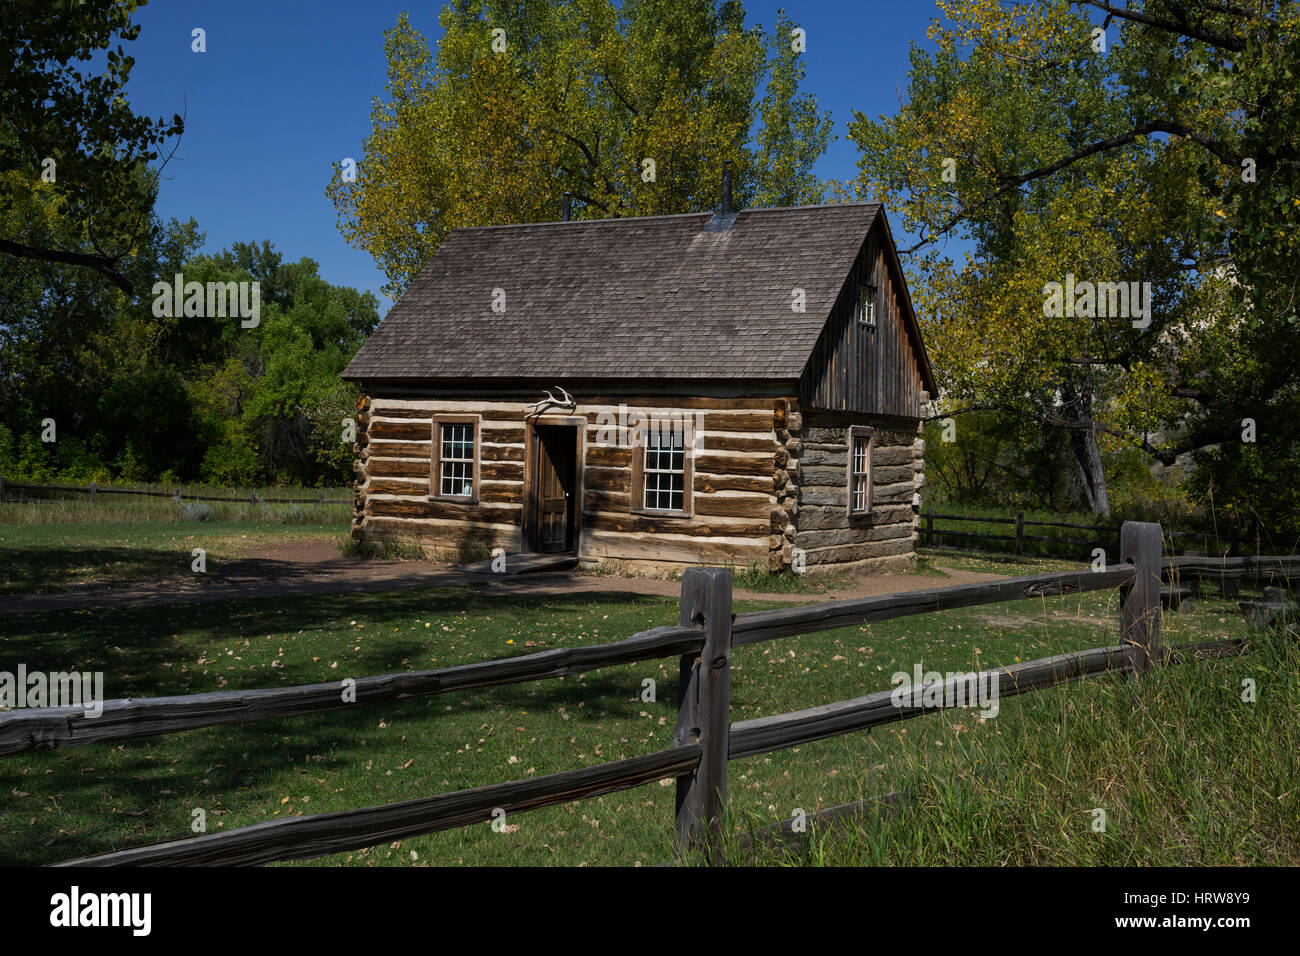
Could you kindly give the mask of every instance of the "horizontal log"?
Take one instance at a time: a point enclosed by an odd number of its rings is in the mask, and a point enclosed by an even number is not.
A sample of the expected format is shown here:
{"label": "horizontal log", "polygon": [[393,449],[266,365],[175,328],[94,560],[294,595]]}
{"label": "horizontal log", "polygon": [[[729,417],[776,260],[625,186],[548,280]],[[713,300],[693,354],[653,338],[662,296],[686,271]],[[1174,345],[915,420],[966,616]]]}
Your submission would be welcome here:
{"label": "horizontal log", "polygon": [[[910,521],[891,524],[873,524],[862,527],[839,529],[813,530],[799,530],[794,541],[795,545],[804,549],[810,557],[815,550],[844,545],[864,544],[895,539],[910,538],[914,529]],[[802,526],[802,520],[798,523]]]}
{"label": "horizontal log", "polygon": [[633,448],[627,446],[588,444],[585,450],[585,465],[611,468],[631,468]]}
{"label": "horizontal log", "polygon": [[433,406],[419,407],[394,407],[381,402],[371,405],[371,411],[372,415],[388,418],[414,420],[422,420],[426,422],[431,422]]}
{"label": "horizontal log", "polygon": [[521,469],[525,454],[524,446],[493,444],[484,444],[480,446],[480,456],[481,464],[508,463],[520,463]]}
{"label": "horizontal log", "polygon": [[770,493],[763,495],[736,495],[698,494],[692,499],[696,514],[704,516],[723,516],[759,519],[768,518],[774,505],[774,497]]}
{"label": "horizontal log", "polygon": [[705,433],[700,440],[703,451],[730,451],[764,453],[771,457],[776,451],[778,446],[774,435],[768,434],[753,436],[721,435],[710,431]]}
{"label": "horizontal log", "polygon": [[765,511],[761,520],[732,519],[713,516],[706,518],[699,516],[690,518],[665,517],[612,512],[584,512],[583,525],[594,530],[609,532],[619,532],[664,533],[691,536],[734,536],[749,537],[769,534],[770,527]]}
{"label": "horizontal log", "polygon": [[426,463],[426,469],[431,460],[432,450],[432,441],[404,441],[386,440],[384,441],[373,441],[367,445],[363,457],[366,458],[378,456],[385,457],[401,457],[421,459]]}
{"label": "horizontal log", "polygon": [[408,441],[431,441],[431,424],[427,421],[402,421],[372,420],[367,427],[367,434],[371,440],[382,439],[388,439]]}
{"label": "horizontal log", "polygon": [[503,504],[465,503],[437,500],[398,500],[367,495],[364,510],[365,514],[384,517],[427,518],[474,520],[501,523],[516,523],[520,520],[521,508]]}
{"label": "horizontal log", "polygon": [[480,440],[484,442],[503,444],[517,443],[522,444],[525,440],[525,429],[523,424],[484,422],[480,429]]}
{"label": "horizontal log", "polygon": [[700,628],[665,626],[643,631],[621,641],[584,647],[560,648],[503,659],[431,670],[355,678],[355,703],[343,702],[342,681],[278,688],[212,692],[180,696],[106,701],[99,717],[88,717],[81,707],[31,708],[0,713],[0,756],[46,748],[76,746],[97,742],[136,738],[212,726],[291,717],[457,691],[561,677],[607,667],[700,651],[704,643]]}
{"label": "horizontal log", "polygon": [[660,533],[622,533],[593,530],[584,523],[580,552],[584,559],[601,560],[661,562],[692,565],[704,563],[745,567],[752,562],[766,566],[772,539],[767,528],[761,536],[750,537],[690,536]]}
{"label": "horizontal log", "polygon": [[770,408],[740,411],[734,410],[704,410],[703,419],[705,428],[710,431],[754,432],[772,435],[774,428],[774,415]]}
{"label": "horizontal log", "polygon": [[869,518],[854,516],[850,518],[843,503],[837,507],[813,504],[801,500],[798,522],[798,529],[811,531],[831,529],[847,529],[866,522],[870,526],[911,523],[915,517],[910,504],[874,504]]}
{"label": "horizontal log", "polygon": [[733,645],[740,645],[935,611],[993,603],[1109,589],[1131,583],[1136,573],[1130,564],[1104,571],[1073,571],[1026,576],[995,581],[831,602],[807,606],[745,613],[737,616],[733,626]]}
{"label": "horizontal log", "polygon": [[[732,495],[724,496],[697,493],[692,500],[696,515],[749,518],[757,520],[768,518],[774,500],[770,495]],[[625,485],[621,491],[586,490],[583,499],[584,513],[605,513],[626,514],[631,510],[631,496]]]}
{"label": "horizontal log", "polygon": [[[624,405],[630,410],[665,410],[675,408],[701,409],[707,411],[740,411],[765,412],[770,420],[772,415],[773,397],[735,396],[729,394],[710,396],[694,393],[705,389],[692,383],[692,394],[674,394],[675,389],[670,385],[661,389],[647,388],[635,397],[602,394],[583,397],[582,408],[595,407],[616,412],[620,405]],[[730,386],[722,386],[723,390],[730,390]]]}
{"label": "horizontal log", "polygon": [[696,455],[694,467],[699,471],[711,474],[726,475],[771,476],[775,470],[772,455],[746,455],[742,454],[726,455],[705,452]]}
{"label": "horizontal log", "polygon": [[904,533],[866,543],[854,543],[820,547],[805,547],[805,559],[808,566],[821,565],[846,564],[880,558],[910,554],[914,550],[910,527]]}
{"label": "horizontal log", "polygon": [[524,478],[524,467],[522,461],[482,461],[479,466],[480,476],[483,480],[504,480],[522,482]]}
{"label": "horizontal log", "polygon": [[406,459],[382,457],[371,457],[366,460],[366,473],[373,477],[422,477],[428,482],[431,464],[429,460]]}
{"label": "horizontal log", "polygon": [[608,492],[619,492],[626,498],[628,494],[631,480],[631,472],[629,467],[619,468],[588,465],[582,472],[582,484],[587,491]]}
{"label": "horizontal log", "polygon": [[[735,759],[757,755],[919,716],[944,708],[912,701],[909,693],[900,706],[895,699],[896,690],[885,690],[861,697],[788,713],[753,719],[732,724],[729,742],[729,759]],[[982,672],[978,676],[981,687],[996,679],[998,700],[1090,676],[1132,668],[1132,646],[1117,645],[1063,654]],[[969,686],[963,678],[954,677],[944,681],[943,701],[956,700],[959,687],[964,695]]]}
{"label": "horizontal log", "polygon": [[372,495],[385,494],[411,496],[428,496],[430,489],[430,480],[426,472],[422,479],[410,478],[398,478],[372,477],[363,490],[365,494]]}
{"label": "horizontal log", "polygon": [[307,859],[492,820],[494,810],[504,810],[509,815],[638,787],[664,778],[681,776],[697,768],[702,748],[696,743],[658,752],[565,772],[386,805],[270,821],[224,832],[71,860],[60,866],[213,866],[256,865],[278,861]]}
{"label": "horizontal log", "polygon": [[694,488],[697,493],[706,494],[726,490],[773,494],[774,486],[772,477],[767,473],[761,476],[704,474],[696,470],[694,478]]}
{"label": "horizontal log", "polygon": [[491,538],[495,543],[514,551],[522,550],[521,541],[522,530],[518,521],[518,511],[512,511],[513,522],[493,523],[485,521],[481,518],[469,519],[462,517],[446,519],[367,515],[364,519],[364,527],[367,534],[379,537],[415,537],[430,545],[453,544],[463,538]]}

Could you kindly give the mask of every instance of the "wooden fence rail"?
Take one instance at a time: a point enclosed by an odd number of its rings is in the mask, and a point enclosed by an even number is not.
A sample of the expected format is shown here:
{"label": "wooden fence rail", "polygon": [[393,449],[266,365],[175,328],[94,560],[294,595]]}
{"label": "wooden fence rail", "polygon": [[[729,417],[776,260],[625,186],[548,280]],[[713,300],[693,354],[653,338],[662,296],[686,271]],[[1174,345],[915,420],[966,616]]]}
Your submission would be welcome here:
{"label": "wooden fence rail", "polygon": [[[1058,521],[1026,519],[1022,510],[1014,516],[981,516],[940,514],[929,508],[924,514],[924,545],[933,545],[936,538],[973,539],[981,541],[1015,542],[1015,554],[1024,555],[1026,542],[1080,546],[1103,547],[1108,550],[1118,549],[1121,525],[1099,524],[1093,525]],[[1199,539],[1203,548],[1209,548],[1211,543],[1227,545],[1227,554],[1235,555],[1242,539],[1236,528],[1223,537],[1208,532],[1173,530],[1166,529],[1164,533],[1168,538]],[[981,524],[1006,525],[1014,527],[1014,534],[1001,534],[992,532],[955,530],[934,527],[935,520]],[[1093,532],[1094,537],[1087,538],[1026,534],[1024,529],[1030,527],[1052,527]],[[955,543],[952,547],[962,547]]]}
{"label": "wooden fence rail", "polygon": [[[423,696],[566,676],[611,666],[678,655],[697,655],[703,649],[704,633],[698,626],[661,626],[609,644],[549,650],[516,657],[445,668],[356,678],[350,701],[345,700],[343,682],[248,690],[208,692],[181,696],[105,701],[99,716],[90,717],[82,707],[19,709],[0,714],[0,757],[41,748],[75,746],[143,737],[213,726],[306,715]],[[1134,572],[1129,565],[1102,572],[1056,572],[989,582],[736,615],[730,627],[732,647],[929,612],[1014,600],[1111,588],[1131,582]]]}
{"label": "wooden fence rail", "polygon": [[49,485],[9,481],[0,475],[0,503],[32,503],[56,499],[26,497],[20,494],[14,495],[15,491],[31,491],[85,494],[93,501],[101,494],[168,498],[179,504],[183,500],[214,502],[315,505],[353,504],[352,499],[326,499],[323,492],[315,498],[297,498],[263,497],[252,491],[248,496],[235,497],[227,496],[207,496],[182,493],[182,489],[177,487],[170,491],[159,491],[101,486],[93,481],[87,486]]}
{"label": "wooden fence rail", "polygon": [[[680,697],[672,749],[576,770],[385,805],[266,822],[234,830],[77,859],[74,865],[232,865],[303,859],[490,820],[500,811],[510,814],[676,778],[676,833],[679,850],[701,850],[716,861],[723,844],[727,762],[972,703],[957,694],[960,682],[996,680],[997,699],[1115,672],[1133,672],[1198,656],[1239,653],[1247,645],[1240,640],[1206,642],[1170,649],[1160,645],[1160,578],[1178,565],[1160,561],[1160,526],[1127,522],[1120,533],[1125,564],[1105,571],[1068,572],[732,616],[730,572],[715,568],[690,568],[683,577],[680,625],[649,629],[626,640],[587,648],[569,648],[446,669],[357,679],[356,703],[374,703],[442,692],[549,678],[624,663],[680,654]],[[731,724],[729,710],[731,652],[735,646],[909,615],[982,604],[1116,588],[1120,588],[1122,643],[1044,658],[979,673],[949,677],[939,702],[897,700],[895,690]],[[68,708],[23,710],[0,716],[0,752],[16,753],[42,746],[63,746],[348,707],[335,684],[109,703],[100,718],[80,718]],[[1282,570],[1300,570],[1300,555],[1282,559]],[[90,726],[106,719],[103,731]],[[1205,567],[1224,565],[1213,558]]]}
{"label": "wooden fence rail", "polygon": [[628,789],[689,772],[700,762],[701,749],[698,744],[684,744],[659,752],[560,773],[381,806],[270,821],[224,832],[67,861],[62,866],[177,865],[244,865],[310,858],[491,820],[496,812],[517,813]]}

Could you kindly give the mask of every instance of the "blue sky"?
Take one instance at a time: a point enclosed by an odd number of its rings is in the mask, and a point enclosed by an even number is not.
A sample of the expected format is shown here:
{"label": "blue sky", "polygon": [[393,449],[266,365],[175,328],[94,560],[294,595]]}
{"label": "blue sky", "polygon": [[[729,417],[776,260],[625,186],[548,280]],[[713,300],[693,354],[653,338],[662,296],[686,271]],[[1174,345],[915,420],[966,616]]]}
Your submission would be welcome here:
{"label": "blue sky", "polygon": [[[128,89],[134,109],[148,115],[186,115],[186,131],[178,151],[165,170],[158,206],[161,217],[196,218],[212,252],[237,241],[271,239],[286,259],[315,258],[326,280],[379,293],[384,278],[368,254],[348,246],[337,229],[335,211],[324,193],[334,163],[348,156],[360,159],[374,97],[383,97],[386,77],[381,35],[409,8],[413,25],[432,42],[439,36],[437,1],[414,5],[375,0],[321,0],[308,4],[271,0],[155,0],[136,14],[142,30],[130,53],[137,59]],[[785,3],[746,0],[750,21],[770,26],[783,7],[807,30],[806,86],[833,115],[836,137],[817,168],[823,178],[845,179],[856,174],[856,149],[846,136],[853,109],[872,115],[895,112],[907,79],[909,42],[927,46],[925,27],[936,12],[932,0],[789,0]],[[191,52],[191,31],[198,26],[206,31],[207,53]],[[391,304],[381,295],[381,315]]]}

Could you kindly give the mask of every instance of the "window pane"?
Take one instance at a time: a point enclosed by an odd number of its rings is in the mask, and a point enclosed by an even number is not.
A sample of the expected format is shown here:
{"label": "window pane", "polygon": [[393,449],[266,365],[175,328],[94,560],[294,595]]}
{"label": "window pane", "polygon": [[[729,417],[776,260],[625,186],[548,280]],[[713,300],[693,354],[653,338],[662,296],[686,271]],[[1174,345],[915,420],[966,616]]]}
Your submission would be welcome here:
{"label": "window pane", "polygon": [[647,431],[643,473],[644,487],[643,498],[646,510],[684,511],[685,469],[685,430],[682,423],[653,423]]}
{"label": "window pane", "polygon": [[865,436],[853,435],[850,467],[850,485],[849,506],[850,512],[866,512],[870,505],[870,457],[871,439],[869,435]]}
{"label": "window pane", "polygon": [[441,425],[439,490],[441,495],[473,497],[474,434],[474,425],[469,423],[446,423]]}

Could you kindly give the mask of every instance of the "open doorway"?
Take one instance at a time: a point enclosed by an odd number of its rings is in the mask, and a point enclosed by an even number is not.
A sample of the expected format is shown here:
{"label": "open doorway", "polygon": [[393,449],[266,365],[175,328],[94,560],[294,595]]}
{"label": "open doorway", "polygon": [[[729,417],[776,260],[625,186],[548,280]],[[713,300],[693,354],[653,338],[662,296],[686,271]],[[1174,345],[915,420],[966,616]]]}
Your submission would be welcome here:
{"label": "open doorway", "polygon": [[579,425],[538,423],[532,426],[527,509],[529,513],[525,533],[525,547],[530,551],[541,553],[576,551],[578,537],[579,497]]}

